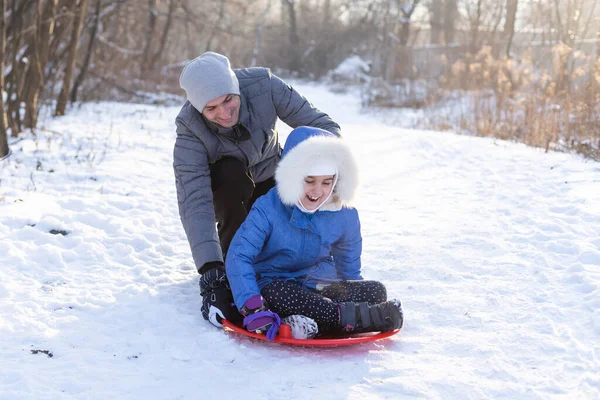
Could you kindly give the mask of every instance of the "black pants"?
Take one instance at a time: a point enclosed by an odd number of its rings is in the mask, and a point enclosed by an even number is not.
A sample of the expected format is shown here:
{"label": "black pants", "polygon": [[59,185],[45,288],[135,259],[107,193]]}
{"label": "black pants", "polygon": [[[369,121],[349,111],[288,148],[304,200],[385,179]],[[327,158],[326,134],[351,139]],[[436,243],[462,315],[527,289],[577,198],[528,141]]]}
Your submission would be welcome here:
{"label": "black pants", "polygon": [[319,291],[312,291],[302,287],[294,281],[277,280],[267,284],[260,292],[267,302],[270,310],[276,313],[282,318],[291,315],[299,314],[312,318],[319,325],[319,332],[333,332],[340,329],[338,304],[345,302],[366,302],[372,304],[378,304],[387,301],[387,292],[385,286],[379,281],[346,281],[334,283]]}
{"label": "black pants", "polygon": [[270,178],[256,184],[246,170],[245,162],[229,157],[218,161],[210,166],[211,186],[219,238],[224,259],[232,239],[239,227],[244,221],[256,199],[265,194],[275,185],[274,179]]}

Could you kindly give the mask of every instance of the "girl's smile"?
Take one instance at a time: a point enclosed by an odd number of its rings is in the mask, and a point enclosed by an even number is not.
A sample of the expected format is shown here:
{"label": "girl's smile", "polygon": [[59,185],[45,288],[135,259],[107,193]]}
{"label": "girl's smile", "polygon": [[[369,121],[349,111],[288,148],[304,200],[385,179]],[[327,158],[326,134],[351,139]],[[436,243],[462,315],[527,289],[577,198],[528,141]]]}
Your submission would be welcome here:
{"label": "girl's smile", "polygon": [[301,199],[301,203],[306,209],[311,211],[317,209],[330,195],[333,187],[334,175],[325,175],[321,176],[308,176],[304,178],[304,194]]}

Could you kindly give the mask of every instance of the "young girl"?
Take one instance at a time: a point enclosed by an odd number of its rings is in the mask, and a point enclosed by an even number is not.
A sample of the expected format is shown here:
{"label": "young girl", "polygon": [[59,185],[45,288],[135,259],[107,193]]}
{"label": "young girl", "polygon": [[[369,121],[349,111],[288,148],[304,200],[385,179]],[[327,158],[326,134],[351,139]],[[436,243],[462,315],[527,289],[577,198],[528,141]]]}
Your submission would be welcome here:
{"label": "young girl", "polygon": [[310,338],[318,333],[388,331],[400,328],[404,322],[400,301],[387,301],[386,287],[378,281],[364,281],[361,275],[361,260],[362,242],[358,212],[349,206],[358,184],[358,173],[355,159],[345,141],[319,128],[300,127],[293,130],[288,137],[275,175],[276,187],[257,200],[247,218],[233,238],[226,259],[226,272],[236,305],[245,318],[244,325],[250,331],[264,331],[271,327],[268,336],[273,339],[279,324],[279,315],[292,326],[292,336]]}

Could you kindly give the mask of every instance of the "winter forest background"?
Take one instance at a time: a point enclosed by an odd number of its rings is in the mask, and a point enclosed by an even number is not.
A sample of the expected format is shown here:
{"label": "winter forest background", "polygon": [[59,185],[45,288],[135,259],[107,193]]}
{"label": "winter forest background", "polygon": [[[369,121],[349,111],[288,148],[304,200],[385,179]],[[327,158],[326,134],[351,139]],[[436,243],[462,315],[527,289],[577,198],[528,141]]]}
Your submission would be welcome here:
{"label": "winter forest background", "polygon": [[0,157],[8,155],[10,139],[25,131],[40,129],[39,117],[44,105],[57,117],[69,112],[67,105],[100,100],[180,103],[182,93],[177,80],[184,63],[209,49],[229,56],[234,67],[267,66],[285,78],[293,77],[327,81],[335,90],[344,91],[350,86],[360,86],[362,105],[373,109],[407,107],[422,111],[419,118],[406,122],[399,115],[397,125],[444,130],[514,140],[549,150],[574,151],[600,161],[600,0],[202,0],[0,0]]}

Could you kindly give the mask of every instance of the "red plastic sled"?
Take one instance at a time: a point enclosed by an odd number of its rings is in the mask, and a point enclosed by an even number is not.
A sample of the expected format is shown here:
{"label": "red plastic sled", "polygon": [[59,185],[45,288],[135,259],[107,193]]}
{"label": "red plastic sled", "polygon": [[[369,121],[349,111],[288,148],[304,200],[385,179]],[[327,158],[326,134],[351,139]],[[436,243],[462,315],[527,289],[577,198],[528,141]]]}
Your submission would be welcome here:
{"label": "red plastic sled", "polygon": [[[336,347],[345,346],[374,341],[389,337],[394,335],[400,331],[400,329],[387,332],[380,332],[366,333],[338,338],[320,338],[304,340],[292,338],[289,325],[283,324],[280,327],[279,333],[274,340],[268,342],[294,346],[313,347]],[[222,321],[226,329],[242,335],[265,341],[268,341],[265,335],[251,332],[224,319]]]}

